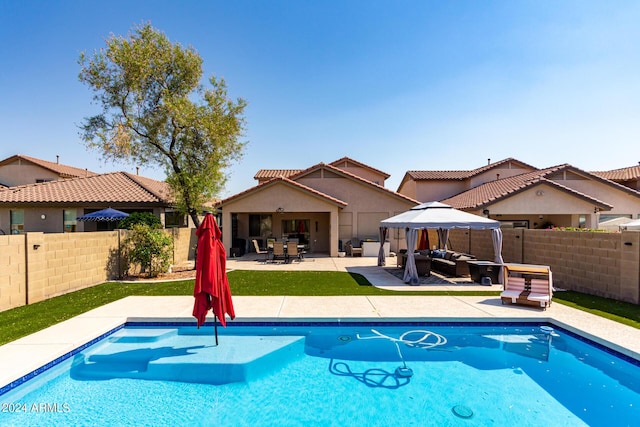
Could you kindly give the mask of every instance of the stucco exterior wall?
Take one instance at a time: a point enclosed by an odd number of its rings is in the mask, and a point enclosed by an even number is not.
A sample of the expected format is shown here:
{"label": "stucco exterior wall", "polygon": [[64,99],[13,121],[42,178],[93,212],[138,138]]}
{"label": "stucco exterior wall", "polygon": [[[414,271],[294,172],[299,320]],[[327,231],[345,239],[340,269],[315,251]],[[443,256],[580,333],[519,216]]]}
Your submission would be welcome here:
{"label": "stucco exterior wall", "polygon": [[22,164],[18,161],[0,167],[0,183],[1,183],[7,186],[15,186],[36,183],[36,180],[56,180],[61,179],[59,175],[42,167],[28,163],[26,164]]}
{"label": "stucco exterior wall", "polygon": [[341,235],[341,239],[348,239],[352,237],[365,238],[378,238],[379,221],[411,208],[416,204],[383,191],[346,178],[301,178],[299,182],[338,199],[348,202],[348,205],[341,210],[341,216],[351,211],[351,235]]}
{"label": "stucco exterior wall", "polygon": [[603,201],[613,206],[613,210],[605,211],[609,214],[634,215],[640,213],[640,198],[626,192],[626,191],[618,189],[614,186],[605,184],[595,180],[588,180],[568,179],[562,180],[554,179],[555,182],[591,196]]}
{"label": "stucco exterior wall", "polygon": [[[453,181],[449,182],[439,181],[420,181],[416,183],[416,198],[421,202],[438,201],[443,200],[461,192],[465,191],[469,189],[468,183],[461,181]],[[407,195],[409,194],[401,193]]]}

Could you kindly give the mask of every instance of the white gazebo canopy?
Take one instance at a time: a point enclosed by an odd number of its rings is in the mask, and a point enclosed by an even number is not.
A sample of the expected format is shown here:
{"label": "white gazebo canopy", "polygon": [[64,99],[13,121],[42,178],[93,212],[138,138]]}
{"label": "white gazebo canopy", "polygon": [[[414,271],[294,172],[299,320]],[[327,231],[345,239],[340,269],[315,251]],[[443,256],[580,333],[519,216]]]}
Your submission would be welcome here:
{"label": "white gazebo canopy", "polygon": [[[413,253],[416,246],[417,236],[417,231],[423,229],[438,229],[445,243],[445,249],[449,229],[457,228],[476,229],[492,229],[495,258],[495,263],[504,264],[501,253],[502,245],[502,234],[499,221],[493,220],[456,209],[450,206],[439,202],[434,201],[421,204],[407,211],[384,220],[380,222],[381,246],[384,242],[387,228],[406,228],[407,260],[404,277],[404,282],[417,285],[419,281]],[[384,252],[381,247],[378,259],[378,265],[385,265]]]}
{"label": "white gazebo canopy", "polygon": [[621,224],[619,226],[620,231],[626,231],[630,230],[631,231],[640,230],[640,219],[637,219],[632,221]]}

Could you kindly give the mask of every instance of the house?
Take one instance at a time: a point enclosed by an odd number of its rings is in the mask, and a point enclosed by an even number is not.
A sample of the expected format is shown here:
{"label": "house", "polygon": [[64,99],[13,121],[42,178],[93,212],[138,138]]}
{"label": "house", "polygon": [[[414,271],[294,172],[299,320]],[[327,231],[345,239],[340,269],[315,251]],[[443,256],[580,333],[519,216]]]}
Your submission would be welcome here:
{"label": "house", "polygon": [[86,169],[82,169],[62,164],[59,163],[59,156],[57,156],[56,163],[24,155],[18,154],[0,161],[0,187],[11,187],[20,185],[83,177],[96,176],[97,174]]}
{"label": "house", "polygon": [[168,227],[185,225],[185,218],[173,210],[173,201],[168,184],[151,179],[123,172],[115,172],[103,174],[55,180],[9,187],[0,189],[0,234],[17,234],[31,231],[54,232],[95,231],[113,229],[114,223],[82,222],[75,220],[78,216],[109,207],[129,213],[134,212],[151,212],[160,218],[163,224]]}
{"label": "house", "polygon": [[[261,170],[253,177],[258,181],[257,185],[221,201],[216,206],[222,213],[223,242],[229,253],[248,251],[252,238],[264,243],[268,237],[279,238],[293,236],[309,246],[310,251],[337,256],[342,245],[353,238],[375,241],[379,239],[379,224],[381,220],[402,212],[418,204],[418,200],[387,189],[383,184],[390,175],[346,156],[331,163],[319,163],[303,170],[280,169]],[[391,250],[395,250],[394,242],[391,238]]]}
{"label": "house", "polygon": [[635,190],[640,191],[640,165],[606,171],[592,172],[593,174],[605,179],[616,182],[622,185],[626,186]]}
{"label": "house", "polygon": [[640,211],[640,192],[630,187],[603,177],[602,174],[587,172],[566,163],[541,170],[511,157],[470,171],[407,171],[397,191],[422,202],[437,200],[459,209],[501,221],[503,227],[546,228],[550,226],[598,228],[601,215],[624,217],[636,217]]}

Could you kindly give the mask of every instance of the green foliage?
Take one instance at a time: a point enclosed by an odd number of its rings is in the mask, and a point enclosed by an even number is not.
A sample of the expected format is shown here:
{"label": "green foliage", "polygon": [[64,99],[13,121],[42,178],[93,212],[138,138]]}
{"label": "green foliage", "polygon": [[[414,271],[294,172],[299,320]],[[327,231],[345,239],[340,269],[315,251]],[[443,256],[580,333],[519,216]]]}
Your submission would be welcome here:
{"label": "green foliage", "polygon": [[606,232],[606,230],[598,229],[585,228],[573,227],[560,227],[550,226],[552,227],[548,227],[544,228],[547,230],[558,231],[568,231],[587,232]]}
{"label": "green foliage", "polygon": [[122,220],[118,223],[118,228],[123,229],[132,229],[133,226],[137,224],[143,224],[147,225],[151,228],[155,229],[159,229],[163,228],[162,223],[158,217],[153,214],[149,212],[133,212],[126,218]]}
{"label": "green foliage", "polygon": [[134,224],[123,243],[125,250],[126,256],[130,264],[139,265],[141,272],[146,272],[149,277],[155,277],[160,273],[168,271],[172,257],[172,251],[173,243],[171,237],[161,229],[155,229],[145,224]]}
{"label": "green foliage", "polygon": [[82,53],[79,60],[81,67],[79,79],[93,90],[95,102],[103,108],[99,114],[85,119],[81,127],[81,136],[87,147],[98,150],[105,159],[130,161],[137,164],[153,164],[164,168],[178,208],[191,216],[195,224],[199,225],[198,211],[213,199],[222,188],[226,180],[225,169],[240,158],[246,143],[239,141],[244,132],[245,124],[243,116],[246,103],[243,99],[232,100],[228,97],[225,80],[211,76],[208,89],[200,84],[202,76],[202,59],[194,49],[171,43],[163,33],[147,24],[136,28],[128,38],[112,36],[106,41],[106,46],[89,57]]}

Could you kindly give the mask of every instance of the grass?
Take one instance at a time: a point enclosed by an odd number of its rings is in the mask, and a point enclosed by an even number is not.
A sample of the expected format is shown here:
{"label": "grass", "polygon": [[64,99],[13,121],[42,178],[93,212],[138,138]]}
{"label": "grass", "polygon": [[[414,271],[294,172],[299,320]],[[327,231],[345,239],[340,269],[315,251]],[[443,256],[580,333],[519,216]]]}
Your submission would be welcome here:
{"label": "grass", "polygon": [[[137,295],[156,296],[179,295],[191,295],[193,291],[193,279],[184,281],[153,283],[146,282],[130,283],[118,283],[110,282],[53,298],[26,306],[0,312],[0,324],[4,325],[0,330],[0,345],[7,343],[106,304],[128,296]],[[228,274],[232,294],[236,296],[258,296],[279,295],[302,296],[379,295],[398,295],[398,292],[380,289],[371,285],[363,275],[341,272],[305,272],[287,271],[281,272],[236,270]],[[554,295],[554,302],[563,304],[601,316],[640,329],[640,306],[574,292],[559,292]],[[454,295],[497,296],[500,292],[490,291],[403,291],[402,295]]]}

